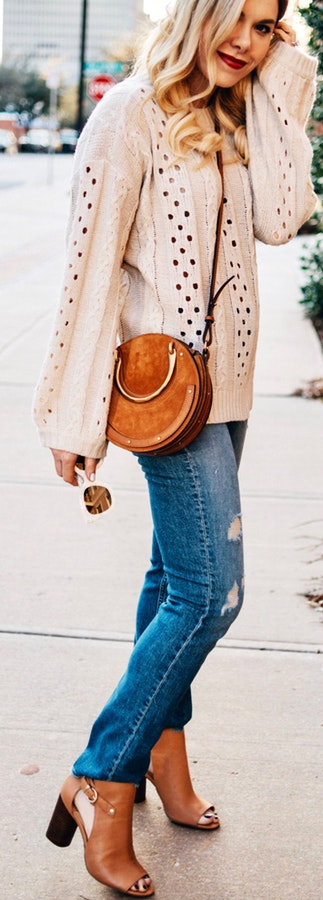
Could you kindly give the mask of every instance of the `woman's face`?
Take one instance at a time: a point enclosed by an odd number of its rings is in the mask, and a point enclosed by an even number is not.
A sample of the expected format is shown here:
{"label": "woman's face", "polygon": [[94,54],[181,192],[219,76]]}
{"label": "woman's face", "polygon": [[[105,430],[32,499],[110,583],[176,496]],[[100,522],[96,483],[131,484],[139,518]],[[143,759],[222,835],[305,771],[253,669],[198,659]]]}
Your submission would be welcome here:
{"label": "woman's face", "polygon": [[[260,64],[268,52],[278,15],[278,0],[246,0],[238,21],[231,33],[216,51],[216,86],[223,88],[229,88],[233,86]],[[209,21],[204,27],[201,37],[197,60],[197,69],[204,82],[204,86],[208,83],[206,55],[211,25]]]}

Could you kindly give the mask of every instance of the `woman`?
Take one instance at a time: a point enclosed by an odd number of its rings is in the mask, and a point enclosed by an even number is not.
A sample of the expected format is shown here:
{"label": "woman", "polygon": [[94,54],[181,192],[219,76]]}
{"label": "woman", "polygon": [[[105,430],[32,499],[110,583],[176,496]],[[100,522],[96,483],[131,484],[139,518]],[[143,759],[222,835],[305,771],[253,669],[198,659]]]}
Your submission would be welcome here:
{"label": "woman", "polygon": [[44,444],[52,449],[58,476],[76,486],[75,464],[78,455],[84,456],[87,477],[94,480],[97,461],[106,454],[106,428],[116,343],[148,331],[169,333],[200,349],[210,279],[221,186],[215,151],[223,148],[225,204],[218,278],[220,284],[234,274],[217,307],[215,334],[209,366],[213,384],[213,404],[208,423],[190,446],[171,457],[138,456],[148,483],[154,527],[152,557],[138,605],[135,645],[126,672],[94,724],[89,741],[64,784],[47,835],[60,846],[70,843],[77,824],[83,834],[87,869],[99,881],[131,896],[153,894],[153,883],[134,855],[131,832],[135,791],[148,772],[172,821],[208,831],[218,829],[219,820],[212,804],[194,793],[187,764],[184,729],[192,714],[190,685],[210,650],[226,632],[240,610],[243,597],[242,529],[237,472],[250,408],[258,324],[257,283],[254,238],[277,245],[290,239],[312,212],[315,200],[309,176],[311,152],[304,128],[313,97],[314,61],[296,49],[294,32],[280,20],[288,4],[283,0],[177,0],[170,15],[155,29],[134,75],[110,91],[95,109],[79,140],[75,161],[66,275],[52,342],[36,394],[35,417]]}

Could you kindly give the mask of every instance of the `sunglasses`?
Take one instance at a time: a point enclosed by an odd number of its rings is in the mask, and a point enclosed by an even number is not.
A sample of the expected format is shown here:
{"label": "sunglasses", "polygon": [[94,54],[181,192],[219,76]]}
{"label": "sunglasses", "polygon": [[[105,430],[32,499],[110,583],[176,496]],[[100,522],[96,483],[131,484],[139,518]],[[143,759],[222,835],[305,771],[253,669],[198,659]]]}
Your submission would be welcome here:
{"label": "sunglasses", "polygon": [[112,502],[112,497],[110,491],[106,485],[94,483],[88,480],[85,473],[84,458],[78,457],[75,467],[75,471],[78,483],[81,490],[81,508],[88,521],[93,520],[95,517],[107,512],[111,508]]}

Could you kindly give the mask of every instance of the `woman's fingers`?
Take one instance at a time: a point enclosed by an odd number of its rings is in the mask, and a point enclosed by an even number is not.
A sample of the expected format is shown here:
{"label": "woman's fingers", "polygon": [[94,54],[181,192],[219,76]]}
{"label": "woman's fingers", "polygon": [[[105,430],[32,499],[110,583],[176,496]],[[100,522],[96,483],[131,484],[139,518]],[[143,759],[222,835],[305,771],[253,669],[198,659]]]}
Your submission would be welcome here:
{"label": "woman's fingers", "polygon": [[50,449],[54,458],[55,466],[56,471],[59,477],[62,477],[64,481],[76,487],[78,483],[75,473],[75,466],[77,458],[77,455],[69,452],[56,449]]}
{"label": "woman's fingers", "polygon": [[275,36],[284,42],[292,46],[296,46],[296,33],[294,29],[284,21],[279,21],[275,27],[274,32]]}
{"label": "woman's fingers", "polygon": [[[77,487],[78,483],[75,471],[75,466],[80,458],[78,455],[65,451],[54,449],[50,449],[54,458],[55,466],[58,476],[63,478],[63,480]],[[85,457],[82,461],[82,470],[84,467],[86,476],[89,481],[95,480],[95,475],[97,464],[97,458]]]}
{"label": "woman's fingers", "polygon": [[91,481],[95,480],[95,476],[97,464],[97,459],[95,458],[85,457],[85,472],[87,479]]}

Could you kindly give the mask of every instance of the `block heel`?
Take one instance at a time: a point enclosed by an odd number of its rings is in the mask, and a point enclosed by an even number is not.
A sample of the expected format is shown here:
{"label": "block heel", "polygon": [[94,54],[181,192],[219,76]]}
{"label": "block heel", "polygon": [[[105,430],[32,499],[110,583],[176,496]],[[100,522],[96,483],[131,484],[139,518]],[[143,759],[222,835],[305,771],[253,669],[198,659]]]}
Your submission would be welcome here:
{"label": "block heel", "polygon": [[68,811],[60,795],[58,800],[51,819],[45,836],[54,844],[59,847],[66,847],[70,845],[76,830],[77,824]]}
{"label": "block heel", "polygon": [[136,789],[135,798],[135,804],[143,803],[146,799],[146,776],[144,776],[139,785]]}

